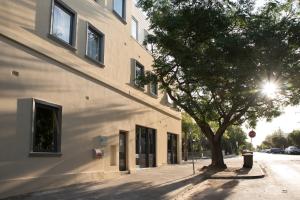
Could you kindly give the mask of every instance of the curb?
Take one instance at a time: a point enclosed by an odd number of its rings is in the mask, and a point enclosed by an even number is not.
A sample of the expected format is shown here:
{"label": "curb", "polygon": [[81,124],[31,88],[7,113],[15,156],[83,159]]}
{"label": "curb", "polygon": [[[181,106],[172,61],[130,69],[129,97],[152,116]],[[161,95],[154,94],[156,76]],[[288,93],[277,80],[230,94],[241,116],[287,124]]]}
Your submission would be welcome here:
{"label": "curb", "polygon": [[206,177],[209,179],[256,179],[263,178],[266,176],[264,175],[257,175],[253,176],[210,176]]}
{"label": "curb", "polygon": [[261,174],[255,175],[227,175],[229,176],[223,175],[207,175],[206,178],[209,179],[256,179],[263,178],[265,177],[265,173],[262,167],[258,164],[257,165],[258,169],[259,167],[260,173]]}

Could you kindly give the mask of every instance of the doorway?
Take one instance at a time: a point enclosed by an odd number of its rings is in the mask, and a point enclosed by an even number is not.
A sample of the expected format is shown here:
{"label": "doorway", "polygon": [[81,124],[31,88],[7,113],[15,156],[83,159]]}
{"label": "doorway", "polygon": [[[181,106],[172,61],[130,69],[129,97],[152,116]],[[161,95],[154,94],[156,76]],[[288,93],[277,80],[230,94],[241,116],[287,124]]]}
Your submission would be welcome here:
{"label": "doorway", "polygon": [[126,171],[127,169],[127,132],[123,131],[120,131],[119,136],[119,170],[122,171]]}
{"label": "doorway", "polygon": [[156,166],[156,130],[151,128],[148,128],[140,126],[136,126],[136,165],[141,168],[154,167]]}
{"label": "doorway", "polygon": [[167,138],[168,142],[167,147],[168,148],[167,151],[167,163],[170,164],[175,164],[179,163],[177,161],[177,141],[178,136],[176,134],[168,133],[167,134]]}

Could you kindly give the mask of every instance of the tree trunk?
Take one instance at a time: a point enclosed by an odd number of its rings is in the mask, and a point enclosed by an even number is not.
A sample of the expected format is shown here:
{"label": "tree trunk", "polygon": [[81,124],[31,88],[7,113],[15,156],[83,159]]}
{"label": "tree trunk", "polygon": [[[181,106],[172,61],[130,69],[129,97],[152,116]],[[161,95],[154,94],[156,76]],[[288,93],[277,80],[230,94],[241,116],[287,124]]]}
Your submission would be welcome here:
{"label": "tree trunk", "polygon": [[222,152],[221,143],[221,138],[217,139],[215,135],[210,142],[211,144],[212,161],[210,166],[214,168],[218,168],[223,169],[227,168],[226,163],[225,165]]}

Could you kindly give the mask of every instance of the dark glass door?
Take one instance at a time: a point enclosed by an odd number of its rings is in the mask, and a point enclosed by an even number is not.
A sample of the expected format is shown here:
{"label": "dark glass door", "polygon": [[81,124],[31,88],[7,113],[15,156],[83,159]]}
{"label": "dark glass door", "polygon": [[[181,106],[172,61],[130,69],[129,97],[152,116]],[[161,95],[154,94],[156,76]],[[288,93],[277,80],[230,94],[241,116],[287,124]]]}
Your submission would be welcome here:
{"label": "dark glass door", "polygon": [[125,171],[127,169],[126,162],[127,157],[126,159],[127,150],[126,152],[127,147],[125,146],[127,146],[126,141],[126,134],[127,136],[126,132],[120,132],[119,135],[119,170],[121,171]]}
{"label": "dark glass door", "polygon": [[155,167],[156,165],[156,150],[155,152],[156,146],[156,133],[155,129],[148,128],[139,126],[137,126],[136,129],[136,165],[140,165],[138,166],[142,168],[151,167]]}
{"label": "dark glass door", "polygon": [[167,160],[168,164],[177,164],[177,135],[175,134],[169,133],[167,134],[168,140],[168,145],[167,149],[168,147],[167,154]]}
{"label": "dark glass door", "polygon": [[148,166],[151,167],[155,167],[156,165],[156,161],[155,157],[156,151],[156,141],[155,143],[156,139],[155,130],[153,129],[148,129]]}

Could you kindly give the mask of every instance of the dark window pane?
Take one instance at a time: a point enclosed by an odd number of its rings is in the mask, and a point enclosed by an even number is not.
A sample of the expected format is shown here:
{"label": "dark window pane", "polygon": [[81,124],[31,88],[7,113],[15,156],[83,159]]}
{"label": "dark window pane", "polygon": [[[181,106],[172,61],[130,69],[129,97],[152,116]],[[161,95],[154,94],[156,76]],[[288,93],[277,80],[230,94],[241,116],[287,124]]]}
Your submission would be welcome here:
{"label": "dark window pane", "polygon": [[124,0],[114,0],[114,10],[117,14],[123,18],[125,17],[124,14]]}
{"label": "dark window pane", "polygon": [[158,86],[156,82],[152,82],[150,85],[151,92],[153,95],[157,95],[158,91]]}
{"label": "dark window pane", "polygon": [[52,34],[58,38],[70,44],[72,43],[72,30],[73,14],[69,12],[68,12],[59,5],[57,4],[54,5],[53,15]]}
{"label": "dark window pane", "polygon": [[58,137],[59,128],[58,115],[58,109],[53,108],[45,106],[40,104],[36,104],[35,111],[35,128],[34,132],[33,149],[34,152],[58,152],[58,145],[57,147],[58,141],[57,142]]}
{"label": "dark window pane", "polygon": [[155,144],[155,130],[153,129],[149,129],[149,149],[150,147],[149,152],[151,154],[155,154],[155,147],[156,149]]}
{"label": "dark window pane", "polygon": [[143,154],[147,153],[146,152],[146,131],[148,131],[144,128],[142,128],[141,137],[141,144],[140,142],[141,149],[140,153]]}
{"label": "dark window pane", "polygon": [[95,60],[100,61],[101,61],[100,50],[100,44],[101,40],[99,34],[98,34],[89,28],[88,31],[88,46],[87,53],[89,57]]}
{"label": "dark window pane", "polygon": [[141,80],[138,79],[143,76],[144,76],[144,67],[141,65],[137,63],[136,64],[135,71],[135,75],[136,81],[135,79],[135,84],[140,87],[143,87]]}

